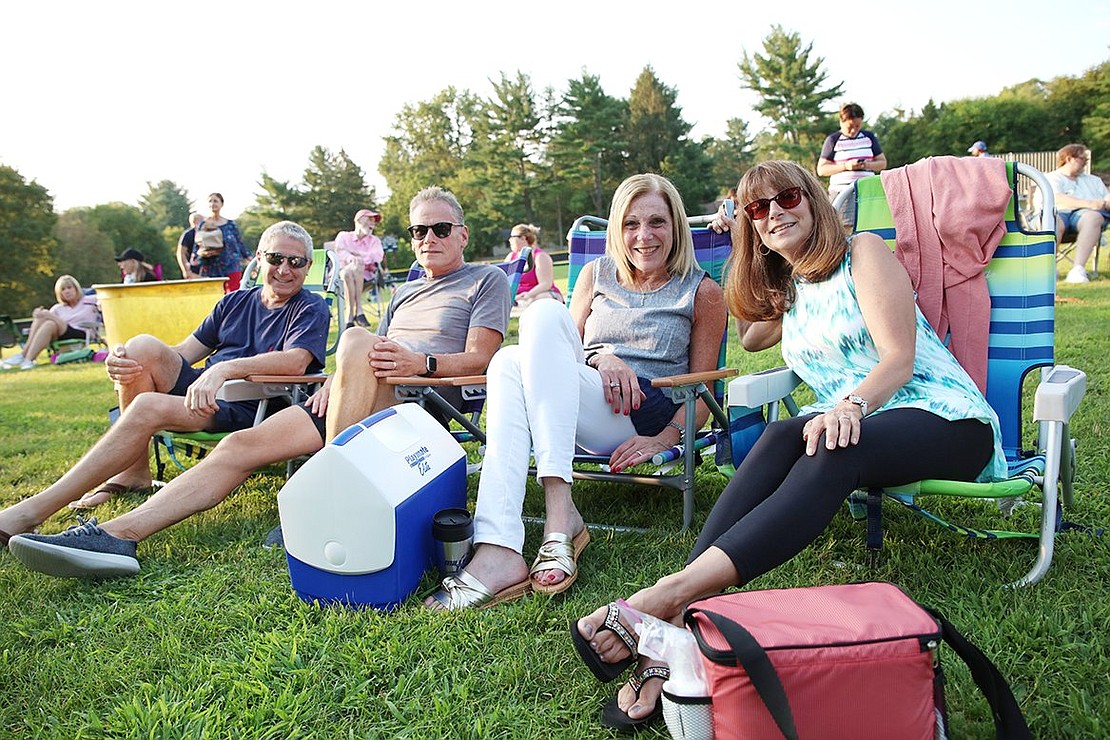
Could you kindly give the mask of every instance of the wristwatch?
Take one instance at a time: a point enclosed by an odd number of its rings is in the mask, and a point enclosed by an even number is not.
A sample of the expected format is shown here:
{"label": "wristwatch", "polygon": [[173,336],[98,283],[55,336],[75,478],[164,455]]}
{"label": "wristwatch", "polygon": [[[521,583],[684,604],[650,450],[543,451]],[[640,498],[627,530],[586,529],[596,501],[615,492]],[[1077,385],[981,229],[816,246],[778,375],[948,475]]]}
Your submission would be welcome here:
{"label": "wristwatch", "polygon": [[436,371],[438,366],[437,359],[434,355],[428,354],[426,357],[426,372],[422,373],[420,377],[431,377]]}
{"label": "wristwatch", "polygon": [[862,416],[867,416],[869,406],[868,402],[861,396],[854,394],[850,394],[843,398],[842,401],[847,401],[860,407],[862,412]]}

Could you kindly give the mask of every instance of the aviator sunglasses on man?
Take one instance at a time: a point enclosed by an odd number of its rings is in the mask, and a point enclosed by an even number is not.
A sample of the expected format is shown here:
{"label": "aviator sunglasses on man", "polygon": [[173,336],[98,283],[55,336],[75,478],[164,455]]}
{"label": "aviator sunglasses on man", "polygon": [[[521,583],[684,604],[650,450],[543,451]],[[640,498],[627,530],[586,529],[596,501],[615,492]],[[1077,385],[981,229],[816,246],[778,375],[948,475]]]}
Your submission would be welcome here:
{"label": "aviator sunglasses on man", "polygon": [[765,219],[769,214],[771,201],[777,202],[782,209],[790,209],[798,206],[802,198],[802,187],[793,187],[781,191],[771,198],[762,198],[751,202],[744,206],[744,210],[753,221]]}
{"label": "aviator sunglasses on man", "polygon": [[273,252],[265,252],[263,256],[270,265],[275,266],[279,266],[284,262],[288,262],[291,269],[300,269],[306,266],[311,260],[301,256],[294,256]]}
{"label": "aviator sunglasses on man", "polygon": [[454,227],[463,225],[450,222],[440,222],[430,225],[417,224],[409,226],[407,230],[413,239],[420,240],[424,239],[427,235],[428,231],[431,230],[437,238],[446,238],[451,232]]}

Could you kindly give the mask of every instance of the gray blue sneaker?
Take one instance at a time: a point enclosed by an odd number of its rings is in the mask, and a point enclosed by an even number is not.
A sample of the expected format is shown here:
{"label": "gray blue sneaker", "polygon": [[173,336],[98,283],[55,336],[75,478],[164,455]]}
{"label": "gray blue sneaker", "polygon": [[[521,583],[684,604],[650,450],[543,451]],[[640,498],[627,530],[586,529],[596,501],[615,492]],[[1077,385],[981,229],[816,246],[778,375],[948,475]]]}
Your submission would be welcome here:
{"label": "gray blue sneaker", "polygon": [[13,536],[7,544],[12,555],[30,569],[57,577],[98,578],[133,575],[139,572],[140,566],[136,556],[137,542],[113,537],[100,528],[95,517],[87,521],[78,516],[80,524],[54,535],[25,534]]}

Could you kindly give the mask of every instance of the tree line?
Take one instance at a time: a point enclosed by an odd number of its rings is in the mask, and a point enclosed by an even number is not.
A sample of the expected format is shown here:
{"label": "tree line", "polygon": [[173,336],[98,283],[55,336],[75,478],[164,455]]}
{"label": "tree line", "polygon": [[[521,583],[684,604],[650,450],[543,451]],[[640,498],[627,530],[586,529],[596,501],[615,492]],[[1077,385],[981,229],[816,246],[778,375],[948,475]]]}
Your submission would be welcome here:
{"label": "tree line", "polygon": [[[429,183],[453,189],[466,209],[473,258],[489,257],[502,246],[511,226],[521,221],[540,225],[542,245],[557,248],[574,219],[583,214],[606,216],[612,191],[630,173],[653,171],[673,179],[691,214],[704,213],[755,162],[782,157],[814,167],[825,135],[836,130],[838,105],[849,98],[866,103],[866,91],[852,98],[823,71],[824,62],[798,34],[774,25],[758,51],[744,52],[736,67],[741,85],[757,94],[756,119],[729,118],[724,136],[695,139],[678,103],[678,90],[658,78],[651,66],[644,67],[626,98],[605,92],[598,77],[585,71],[561,90],[537,90],[524,72],[501,73],[486,96],[448,86],[428,100],[405,104],[396,115],[378,167],[392,195],[381,203],[362,170],[343,150],[312,149],[300,182],[280,181],[262,172],[255,201],[236,220],[252,248],[267,224],[284,217],[301,222],[320,243],[351,227],[352,213],[366,206],[383,212],[379,235],[404,235],[410,196]],[[86,285],[119,279],[112,256],[133,245],[143,250],[151,262],[162,262],[168,277],[177,277],[174,249],[194,204],[190,195],[170,180],[150,184],[136,205],[112,203],[55,214],[47,190],[0,165],[0,237],[8,256],[0,274],[0,312],[19,316],[50,299],[54,277],[67,271]],[[930,155],[963,154],[970,142],[983,138],[994,152],[1054,150],[1068,143],[1083,142],[1093,150],[1095,171],[1110,170],[1110,60],[1074,77],[1026,81],[989,97],[937,103],[930,100],[921,111],[883,111],[867,126],[877,134],[892,168]],[[750,130],[761,119],[768,122],[754,135]]]}

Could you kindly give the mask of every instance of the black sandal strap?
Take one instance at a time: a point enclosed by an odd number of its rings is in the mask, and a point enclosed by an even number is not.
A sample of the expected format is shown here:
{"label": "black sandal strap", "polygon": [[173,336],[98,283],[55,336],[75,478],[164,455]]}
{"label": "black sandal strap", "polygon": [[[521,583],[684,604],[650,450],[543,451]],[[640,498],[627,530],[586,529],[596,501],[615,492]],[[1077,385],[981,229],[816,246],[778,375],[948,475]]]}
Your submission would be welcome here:
{"label": "black sandal strap", "polygon": [[630,677],[628,683],[638,697],[645,682],[649,679],[654,678],[658,678],[664,681],[669,680],[671,673],[668,666],[657,665],[648,667],[641,672],[634,672]]}

